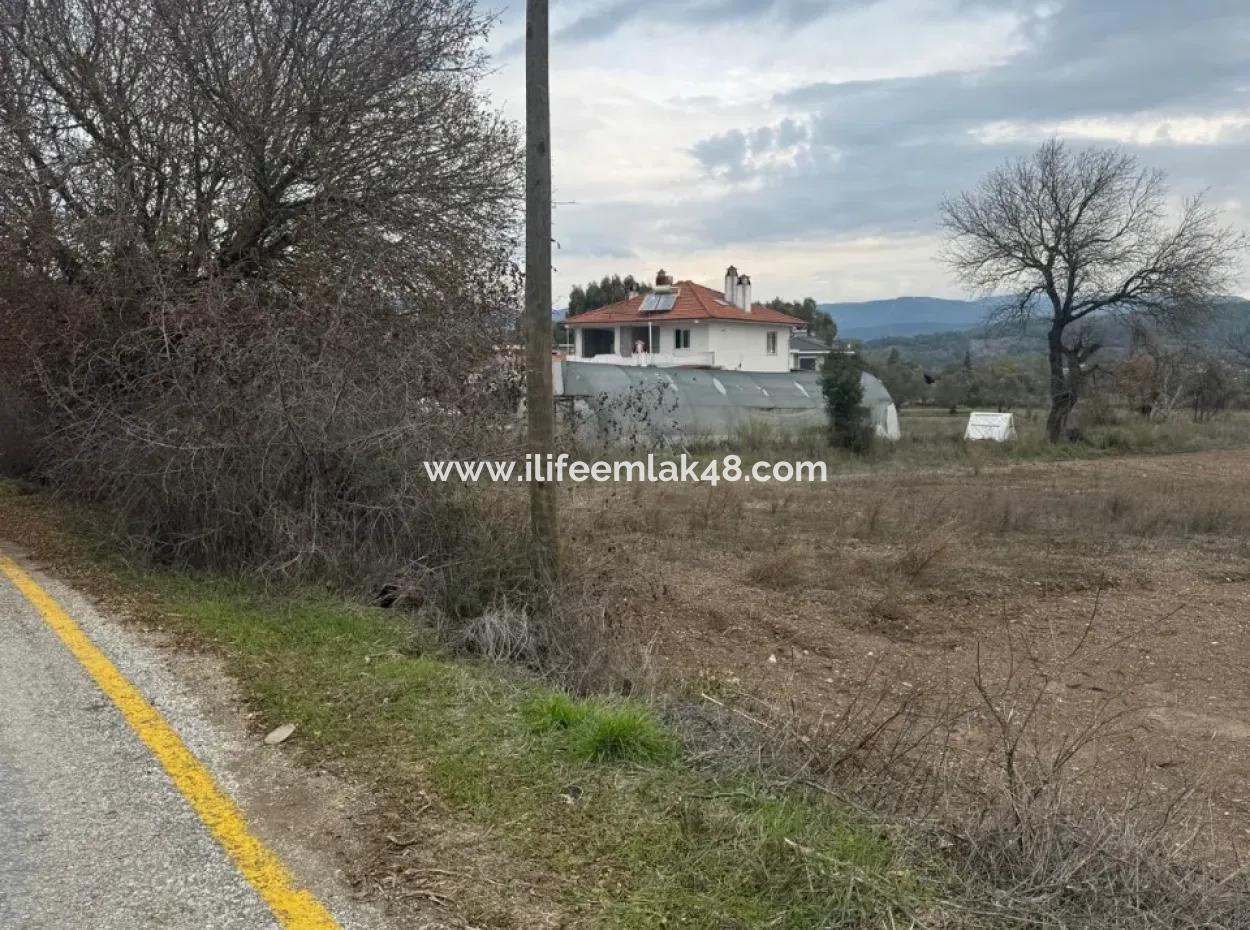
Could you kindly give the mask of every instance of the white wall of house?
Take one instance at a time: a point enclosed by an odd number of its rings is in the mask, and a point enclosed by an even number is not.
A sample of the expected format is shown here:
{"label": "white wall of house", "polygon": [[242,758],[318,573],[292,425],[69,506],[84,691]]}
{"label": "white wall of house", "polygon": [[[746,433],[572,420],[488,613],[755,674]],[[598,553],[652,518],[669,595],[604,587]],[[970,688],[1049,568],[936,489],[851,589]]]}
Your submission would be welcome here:
{"label": "white wall of house", "polygon": [[[790,371],[789,335],[792,327],[720,321],[711,321],[707,324],[709,342],[708,347],[715,355],[715,364],[719,367],[730,370],[773,372]],[[774,353],[768,354],[768,333],[774,333]]]}
{"label": "white wall of house", "polygon": [[[708,346],[708,325],[702,321],[688,321],[679,323],[668,324],[655,328],[659,334],[655,351],[680,355],[688,353],[700,353],[709,351]],[[689,345],[682,348],[677,348],[677,334],[680,330],[689,332]]]}
{"label": "white wall of house", "polygon": [[[665,356],[665,363],[680,363],[681,358],[689,357],[692,364],[710,364],[729,370],[780,372],[791,370],[791,355],[789,349],[790,327],[711,320],[652,323],[652,355]],[[612,327],[615,331],[616,356],[623,361],[632,356],[635,324]],[[574,357],[584,358],[584,327],[574,327]],[[677,348],[677,331],[690,331],[689,347]],[[768,335],[774,333],[775,353],[768,354]]]}

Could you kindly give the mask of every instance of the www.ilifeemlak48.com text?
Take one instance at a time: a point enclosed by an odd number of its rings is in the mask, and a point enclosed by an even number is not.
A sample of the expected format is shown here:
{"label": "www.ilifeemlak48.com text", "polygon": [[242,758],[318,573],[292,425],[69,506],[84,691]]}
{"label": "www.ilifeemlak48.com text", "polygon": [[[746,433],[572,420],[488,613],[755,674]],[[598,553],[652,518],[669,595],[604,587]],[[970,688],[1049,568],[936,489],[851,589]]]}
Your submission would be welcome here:
{"label": "www.ilifeemlak48.com text", "polygon": [[597,483],[700,483],[715,486],[721,483],[770,483],[824,482],[828,480],[827,463],[819,461],[755,461],[746,466],[740,456],[734,455],[704,459],[692,457],[685,453],[673,456],[658,456],[652,453],[641,459],[625,460],[579,460],[566,453],[540,455],[530,453],[518,459],[484,460],[443,460],[422,462],[427,480],[435,482],[458,481],[464,483],[550,482]]}

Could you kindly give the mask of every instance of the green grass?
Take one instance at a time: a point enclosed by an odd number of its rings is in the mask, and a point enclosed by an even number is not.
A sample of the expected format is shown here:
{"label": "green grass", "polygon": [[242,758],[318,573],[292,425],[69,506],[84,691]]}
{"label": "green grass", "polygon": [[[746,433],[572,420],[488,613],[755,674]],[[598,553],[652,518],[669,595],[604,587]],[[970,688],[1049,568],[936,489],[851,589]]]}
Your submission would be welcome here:
{"label": "green grass", "polygon": [[[648,929],[667,925],[716,930],[728,926],[794,928],[887,926],[922,908],[930,896],[924,878],[910,867],[891,830],[803,790],[780,790],[751,779],[721,777],[683,762],[677,738],[642,704],[617,700],[576,700],[527,678],[425,652],[396,614],[314,598],[277,599],[206,579],[148,576],[184,631],[214,643],[269,724],[296,721],[309,748],[349,759],[367,776],[428,788],[475,824],[491,828],[513,855],[556,876],[560,903],[589,917],[589,926]],[[571,804],[562,791],[577,784],[578,800]]]}
{"label": "green grass", "polygon": [[567,734],[569,748],[584,759],[598,761],[628,761],[659,764],[674,761],[679,751],[678,741],[659,724],[652,713],[645,707],[633,702],[578,701],[563,694],[542,695],[527,706],[527,716],[536,732],[560,731]]}
{"label": "green grass", "polygon": [[589,702],[579,701],[562,693],[553,693],[540,696],[527,703],[523,709],[527,720],[536,732],[561,731],[570,731],[585,723],[593,712]]}

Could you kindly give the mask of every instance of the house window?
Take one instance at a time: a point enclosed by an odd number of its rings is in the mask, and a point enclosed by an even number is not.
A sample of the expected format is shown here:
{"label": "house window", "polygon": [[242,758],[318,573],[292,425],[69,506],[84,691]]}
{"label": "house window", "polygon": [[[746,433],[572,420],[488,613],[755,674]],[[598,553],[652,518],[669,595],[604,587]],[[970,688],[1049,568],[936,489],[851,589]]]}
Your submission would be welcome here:
{"label": "house window", "polygon": [[674,344],[674,349],[689,349],[691,345],[691,330],[687,329],[676,329],[674,332],[675,339]]}
{"label": "house window", "polygon": [[766,353],[769,355],[777,355],[777,333],[773,331],[766,334]]}
{"label": "house window", "polygon": [[816,370],[817,366],[816,364],[817,359],[813,357],[800,357],[798,361],[799,370],[806,371]]}

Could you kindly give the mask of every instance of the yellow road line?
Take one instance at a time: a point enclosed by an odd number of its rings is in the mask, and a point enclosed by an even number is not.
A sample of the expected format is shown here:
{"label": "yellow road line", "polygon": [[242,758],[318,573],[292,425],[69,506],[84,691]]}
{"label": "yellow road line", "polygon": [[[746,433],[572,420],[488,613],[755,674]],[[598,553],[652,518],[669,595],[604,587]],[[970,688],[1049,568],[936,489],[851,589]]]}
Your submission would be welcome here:
{"label": "yellow road line", "polygon": [[90,639],[75,621],[32,578],[5,555],[0,552],[0,570],[28,600],[121,713],[128,724],[151,750],[180,792],[273,913],[283,930],[341,930],[340,926],[311,893],[297,887],[293,877],[273,852],[250,832],[242,813],[161,715]]}

